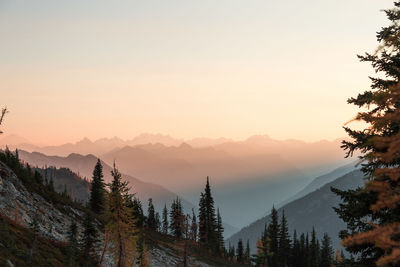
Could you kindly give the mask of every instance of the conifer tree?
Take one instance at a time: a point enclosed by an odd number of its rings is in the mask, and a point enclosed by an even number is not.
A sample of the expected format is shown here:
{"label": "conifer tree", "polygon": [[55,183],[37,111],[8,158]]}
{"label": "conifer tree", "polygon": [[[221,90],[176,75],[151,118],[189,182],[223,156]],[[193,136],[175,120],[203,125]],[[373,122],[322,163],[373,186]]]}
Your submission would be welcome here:
{"label": "conifer tree", "polygon": [[164,234],[168,234],[168,227],[169,229],[168,220],[168,211],[165,203],[163,210],[162,217],[162,233]]}
{"label": "conifer tree", "polygon": [[112,183],[109,185],[110,189],[109,199],[110,205],[109,209],[110,217],[109,221],[106,227],[106,231],[108,232],[112,245],[112,255],[114,256],[115,266],[122,267],[132,266],[134,254],[135,254],[136,246],[134,219],[132,216],[132,211],[129,207],[132,196],[129,193],[128,182],[123,181],[120,173],[114,163],[113,169],[111,172],[113,179]]}
{"label": "conifer tree", "polygon": [[147,223],[147,227],[154,230],[156,229],[156,222],[155,211],[154,206],[152,202],[152,198],[149,198],[148,203],[148,208]]}
{"label": "conifer tree", "polygon": [[310,267],[318,267],[319,259],[319,246],[318,241],[316,235],[315,228],[313,227],[311,235],[310,252]]}
{"label": "conifer tree", "polygon": [[145,217],[143,211],[142,203],[141,202],[138,198],[134,197],[132,198],[131,198],[129,207],[132,211],[132,215],[135,221],[135,225],[137,229],[141,229],[144,225],[145,221]]}
{"label": "conifer tree", "polygon": [[97,214],[101,214],[104,212],[105,206],[105,186],[103,178],[103,168],[100,159],[98,159],[93,171],[93,174],[91,184],[91,190],[90,194],[89,205],[92,211]]}
{"label": "conifer tree", "polygon": [[199,242],[205,245],[213,251],[216,252],[218,251],[217,225],[217,223],[214,205],[214,201],[211,192],[209,181],[209,177],[208,176],[205,188],[204,193],[201,194],[199,205]]}
{"label": "conifer tree", "polygon": [[294,230],[293,239],[292,238],[293,243],[292,250],[291,248],[290,262],[289,266],[296,266],[296,264],[300,266],[301,252],[300,244],[298,239],[297,238],[297,234],[296,230]]}
{"label": "conifer tree", "polygon": [[244,261],[244,249],[242,239],[239,239],[237,246],[237,249],[236,254],[237,260],[239,263],[243,263]]}
{"label": "conifer tree", "polygon": [[73,266],[77,266],[76,262],[78,243],[78,230],[76,222],[72,222],[69,228],[69,230],[67,234],[67,251],[66,255],[67,259],[67,265],[72,267]]}
{"label": "conifer tree", "polygon": [[224,238],[223,234],[224,230],[222,223],[222,219],[220,214],[219,207],[217,210],[217,229],[216,227],[217,235],[217,241],[218,243],[217,252],[223,252],[224,250],[225,245],[224,244]]}
{"label": "conifer tree", "polygon": [[160,216],[159,212],[156,212],[155,215],[155,223],[156,227],[155,228],[157,232],[160,232],[161,230],[161,223]]}
{"label": "conifer tree", "polygon": [[356,116],[354,120],[366,123],[365,129],[355,130],[345,126],[346,133],[353,139],[349,141],[343,141],[343,147],[346,151],[348,156],[352,156],[355,151],[361,151],[362,170],[367,179],[365,187],[354,190],[343,191],[339,190],[334,191],[341,197],[344,203],[336,209],[339,215],[347,224],[347,229],[341,233],[346,249],[356,257],[356,263],[366,266],[375,264],[382,266],[400,263],[400,242],[397,238],[400,234],[400,158],[399,154],[400,146],[399,142],[400,136],[400,65],[399,61],[400,53],[400,1],[394,1],[394,9],[384,10],[391,24],[382,28],[377,34],[377,39],[379,43],[379,48],[375,53],[359,56],[360,60],[371,64],[379,76],[371,79],[371,88],[355,97],[349,99],[348,103],[353,104],[362,109]]}
{"label": "conifer tree", "polygon": [[92,211],[88,211],[87,213],[86,211],[85,217],[83,223],[83,234],[81,240],[81,244],[83,257],[87,263],[91,266],[96,265],[97,260],[96,257],[96,251],[98,239],[98,233],[94,224],[94,217],[91,212]]}
{"label": "conifer tree", "polygon": [[282,211],[281,222],[280,226],[279,239],[279,246],[278,250],[279,262],[279,266],[287,266],[290,256],[290,247],[291,249],[290,239],[288,231],[287,221],[285,216],[284,211]]}
{"label": "conifer tree", "polygon": [[173,201],[170,211],[170,226],[171,232],[175,237],[179,238],[183,237],[184,227],[184,217],[181,201],[177,196],[177,199]]}
{"label": "conifer tree", "polygon": [[246,248],[244,254],[244,261],[247,263],[249,263],[250,259],[250,248],[249,239],[247,239]]}
{"label": "conifer tree", "polygon": [[193,241],[197,241],[198,230],[197,219],[196,220],[196,215],[193,208],[192,209],[192,215],[191,232],[191,238]]}
{"label": "conifer tree", "polygon": [[329,237],[327,233],[324,233],[322,241],[321,253],[319,266],[331,266],[333,263],[333,250],[330,237]]}
{"label": "conifer tree", "polygon": [[268,227],[267,231],[268,231],[269,242],[270,254],[269,260],[270,264],[271,267],[276,267],[278,266],[279,258],[279,234],[280,226],[278,222],[278,214],[277,210],[273,207],[271,211],[271,222]]}
{"label": "conifer tree", "polygon": [[[308,248],[306,242],[305,235],[303,232],[300,236],[299,248],[300,252],[299,266],[301,267],[305,267],[308,266],[308,261],[307,257],[308,251],[307,252]],[[308,244],[308,241],[307,242]]]}
{"label": "conifer tree", "polygon": [[[9,112],[8,111],[7,108],[2,108],[1,114],[0,117],[0,126],[2,125],[4,118],[5,114]],[[3,133],[0,129],[0,134],[1,134]]]}

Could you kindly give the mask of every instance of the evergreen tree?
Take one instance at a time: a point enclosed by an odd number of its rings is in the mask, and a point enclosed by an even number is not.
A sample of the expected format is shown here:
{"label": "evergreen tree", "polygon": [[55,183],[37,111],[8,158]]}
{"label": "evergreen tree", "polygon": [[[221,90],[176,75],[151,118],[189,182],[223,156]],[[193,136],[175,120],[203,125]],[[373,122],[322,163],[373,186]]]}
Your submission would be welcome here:
{"label": "evergreen tree", "polygon": [[217,251],[219,252],[223,252],[224,250],[225,245],[224,244],[224,237],[223,235],[224,229],[222,225],[222,217],[221,219],[219,208],[217,210],[217,238],[218,246]]}
{"label": "evergreen tree", "polygon": [[204,193],[201,194],[199,205],[199,242],[205,245],[213,251],[217,253],[219,244],[218,245],[217,227],[217,223],[214,205],[214,201],[211,192],[209,181],[209,177],[208,176],[205,188]]}
{"label": "evergreen tree", "polygon": [[[31,265],[33,257],[37,247],[37,241],[40,230],[38,219],[38,215],[35,215],[33,218],[32,222],[30,224],[30,229],[32,230],[33,234],[33,236],[31,246],[29,252],[29,257],[28,261]],[[2,241],[3,239],[3,234],[1,237]],[[4,239],[6,239],[5,237]]]}
{"label": "evergreen tree", "polygon": [[169,229],[168,220],[168,211],[165,203],[163,210],[162,217],[162,233],[164,234],[168,234],[168,227]]}
{"label": "evergreen tree", "polygon": [[145,221],[145,217],[144,215],[141,201],[138,198],[134,197],[132,198],[131,198],[129,207],[132,211],[132,215],[135,221],[135,225],[137,229],[141,229],[144,225]]}
{"label": "evergreen tree", "polygon": [[152,198],[149,198],[148,203],[148,208],[147,223],[147,227],[154,230],[156,229],[156,222],[155,211],[154,206],[152,202]]}
{"label": "evergreen tree", "polygon": [[130,208],[130,201],[132,197],[129,193],[128,182],[123,181],[120,173],[114,164],[113,170],[111,172],[113,179],[112,183],[109,185],[110,189],[109,199],[110,205],[109,209],[110,217],[109,221],[106,227],[106,230],[112,244],[112,254],[114,257],[115,265],[119,267],[132,266],[133,262],[132,262],[134,254],[135,254],[136,246],[134,219],[132,216],[133,212]]}
{"label": "evergreen tree", "polygon": [[90,267],[97,264],[96,254],[96,250],[98,239],[98,233],[94,224],[94,218],[91,212],[92,211],[87,211],[83,223],[83,234],[81,240],[81,245],[84,259]]}
{"label": "evergreen tree", "polygon": [[250,248],[249,239],[247,239],[246,247],[244,255],[244,261],[247,263],[249,263],[250,259]]}
{"label": "evergreen tree", "polygon": [[105,186],[103,178],[103,168],[100,159],[98,159],[93,171],[93,173],[91,185],[91,190],[90,194],[89,205],[92,211],[97,214],[101,214],[104,212],[105,206]]}
{"label": "evergreen tree", "polygon": [[327,233],[324,233],[323,239],[322,240],[322,244],[320,261],[319,266],[332,266],[333,262],[333,249],[331,244],[331,240]]}
{"label": "evergreen tree", "polygon": [[237,260],[239,263],[243,263],[244,261],[244,249],[242,239],[239,239],[237,246],[237,249],[236,254]]}
{"label": "evergreen tree", "polygon": [[299,248],[300,254],[300,258],[298,259],[299,265],[299,267],[304,267],[308,266],[308,261],[307,257],[308,253],[308,248],[306,242],[305,235],[303,232],[300,236]]}
{"label": "evergreen tree", "polygon": [[311,236],[310,251],[310,267],[318,267],[319,259],[319,245],[316,236],[315,228],[313,227]]}
{"label": "evergreen tree", "polygon": [[160,216],[159,212],[156,212],[155,215],[155,222],[156,226],[155,228],[157,232],[160,232],[161,230],[161,223]]}
{"label": "evergreen tree", "polygon": [[399,154],[400,116],[400,44],[399,40],[400,30],[400,1],[394,1],[395,8],[385,11],[390,22],[389,26],[383,27],[377,34],[377,39],[380,45],[376,53],[359,56],[361,61],[370,62],[378,74],[377,78],[371,78],[371,89],[360,94],[356,97],[348,99],[348,103],[353,104],[362,109],[357,115],[355,120],[368,124],[365,129],[355,130],[345,126],[346,133],[354,140],[348,141],[343,141],[343,148],[347,151],[347,156],[352,156],[356,150],[361,151],[362,171],[368,179],[365,186],[356,190],[349,190],[345,191],[339,190],[334,191],[342,198],[343,202],[336,210],[341,218],[347,223],[347,229],[341,233],[346,249],[356,257],[355,262],[366,267],[376,265],[383,266],[400,262],[399,243],[398,238],[400,234],[400,207],[399,203],[400,195],[400,158]]}
{"label": "evergreen tree", "polygon": [[67,265],[70,266],[77,266],[76,259],[78,251],[77,252],[78,242],[78,230],[77,226],[75,222],[72,222],[70,226],[69,230],[67,234],[67,250],[66,254],[67,260]]}
{"label": "evergreen tree", "polygon": [[293,244],[293,246],[292,246],[289,264],[290,266],[294,266],[299,265],[300,267],[301,262],[300,260],[302,255],[301,254],[301,249],[299,240],[297,238],[297,234],[296,230],[294,230],[293,239],[292,238]]}
{"label": "evergreen tree", "polygon": [[184,227],[184,216],[182,208],[181,200],[177,197],[178,198],[172,202],[170,213],[170,226],[171,232],[175,237],[179,238],[183,237]]}
{"label": "evergreen tree", "polygon": [[269,262],[271,267],[276,267],[280,265],[278,265],[279,259],[279,234],[280,226],[278,222],[278,214],[277,210],[273,207],[271,211],[271,222],[268,227],[267,232],[268,230],[269,244],[270,251]]}
{"label": "evergreen tree", "polygon": [[192,209],[192,215],[191,232],[191,238],[193,241],[197,241],[198,229],[197,221],[195,211],[194,213],[194,209]]}
{"label": "evergreen tree", "polygon": [[290,255],[290,251],[291,247],[289,234],[288,231],[287,221],[285,216],[284,211],[282,211],[281,222],[280,226],[279,239],[279,246],[278,250],[279,262],[279,266],[287,266],[289,261]]}

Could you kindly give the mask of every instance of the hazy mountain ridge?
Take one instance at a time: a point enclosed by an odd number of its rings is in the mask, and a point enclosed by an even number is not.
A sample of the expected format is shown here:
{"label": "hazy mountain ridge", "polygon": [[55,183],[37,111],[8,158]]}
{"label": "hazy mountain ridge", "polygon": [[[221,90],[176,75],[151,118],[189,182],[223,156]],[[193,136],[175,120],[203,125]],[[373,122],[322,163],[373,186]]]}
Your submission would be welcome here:
{"label": "hazy mountain ridge", "polygon": [[[332,208],[338,206],[340,202],[340,198],[333,193],[330,189],[332,187],[340,189],[354,189],[364,184],[362,171],[355,170],[329,183],[299,199],[293,201],[278,209],[279,217],[284,209],[288,224],[290,233],[288,234],[292,235],[295,228],[298,235],[303,232],[311,232],[313,225],[315,228],[320,239],[325,231],[328,233],[332,239],[335,248],[340,248],[340,241],[338,235],[339,231],[345,229],[346,225],[337,215]],[[240,237],[244,240],[249,239],[253,253],[256,248],[256,243],[261,234],[264,229],[265,224],[269,223],[270,217],[269,215],[256,221],[245,227],[228,239],[226,243],[237,244]]]}
{"label": "hazy mountain ridge", "polygon": [[[93,169],[97,161],[97,157],[90,155],[83,156],[78,154],[71,154],[67,157],[51,156],[36,152],[32,153],[20,150],[19,153],[21,159],[33,166],[43,167],[48,166],[53,166],[59,168],[65,167],[70,169],[79,175],[88,178],[89,181],[92,175]],[[123,179],[129,181],[133,191],[140,198],[146,208],[148,198],[153,198],[153,203],[160,212],[166,202],[168,206],[178,195],[166,189],[159,185],[150,183],[144,182],[134,177],[123,174]],[[104,178],[106,182],[111,182],[111,167],[104,162],[102,162],[103,166]],[[189,210],[195,206],[183,198],[182,200],[184,207]]]}

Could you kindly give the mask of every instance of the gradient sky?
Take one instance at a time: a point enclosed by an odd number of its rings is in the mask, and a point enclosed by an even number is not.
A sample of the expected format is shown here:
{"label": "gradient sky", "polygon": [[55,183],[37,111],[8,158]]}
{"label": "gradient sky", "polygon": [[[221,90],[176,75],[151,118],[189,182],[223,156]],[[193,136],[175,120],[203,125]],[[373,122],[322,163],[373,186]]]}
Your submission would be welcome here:
{"label": "gradient sky", "polygon": [[21,135],[34,142],[50,144],[76,141],[84,136],[94,139],[115,136],[130,138],[142,132],[161,133],[183,138],[200,137],[226,137],[241,139],[254,134],[268,134],[277,139],[294,138],[306,140],[332,139],[344,136],[342,125],[354,116],[356,109],[346,103],[347,98],[367,89],[369,85],[368,75],[373,73],[369,65],[358,62],[356,55],[367,51],[371,52],[377,47],[375,32],[388,22],[380,9],[392,6],[393,0],[290,0],[283,1],[259,0],[145,1],[59,1],[55,0],[41,1],[0,0],[0,105],[7,105],[10,110],[3,129],[6,133]]}

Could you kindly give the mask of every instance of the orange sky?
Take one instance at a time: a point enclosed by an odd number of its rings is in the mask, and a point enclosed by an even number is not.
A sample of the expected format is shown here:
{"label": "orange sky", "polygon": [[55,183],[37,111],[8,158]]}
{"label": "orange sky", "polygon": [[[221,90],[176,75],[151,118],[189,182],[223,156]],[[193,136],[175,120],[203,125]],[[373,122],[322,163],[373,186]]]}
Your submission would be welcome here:
{"label": "orange sky", "polygon": [[242,139],[254,134],[268,134],[277,139],[294,138],[306,140],[332,139],[344,136],[342,125],[353,117],[357,109],[346,104],[347,98],[367,89],[372,71],[368,64],[358,62],[355,54],[371,51],[376,47],[375,33],[386,21],[380,9],[391,6],[392,0],[315,1],[224,1],[173,1],[166,3],[158,1],[122,1],[111,6],[108,1],[89,1],[82,5],[80,1],[57,2],[49,1],[0,1],[0,94],[0,105],[7,105],[10,112],[5,120],[3,130],[9,134],[18,134],[36,143],[53,144],[74,141],[86,136],[92,139],[115,136],[130,138],[143,132],[170,134],[178,138],[207,137],[224,137]]}

